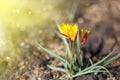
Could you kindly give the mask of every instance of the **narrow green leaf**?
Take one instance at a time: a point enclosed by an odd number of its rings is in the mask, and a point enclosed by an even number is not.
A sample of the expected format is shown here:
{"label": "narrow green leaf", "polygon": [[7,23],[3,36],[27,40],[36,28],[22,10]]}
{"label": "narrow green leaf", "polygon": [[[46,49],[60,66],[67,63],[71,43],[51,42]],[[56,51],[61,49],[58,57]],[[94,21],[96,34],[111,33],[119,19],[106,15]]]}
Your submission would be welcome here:
{"label": "narrow green leaf", "polygon": [[93,61],[89,58],[90,64],[93,65]]}
{"label": "narrow green leaf", "polygon": [[103,63],[103,66],[106,66],[111,63],[111,62],[116,60],[120,58],[120,55],[116,55],[118,56],[115,56],[108,60]]}
{"label": "narrow green leaf", "polygon": [[51,51],[43,47],[39,44],[37,43],[38,46],[47,53],[51,56],[56,58],[62,62],[65,63],[65,59],[64,59],[61,57],[57,55]]}
{"label": "narrow green leaf", "polygon": [[73,0],[73,3],[70,11],[68,17],[70,21],[74,21],[73,20],[75,16],[75,13],[77,9],[78,5],[79,1],[78,3],[79,0]]}
{"label": "narrow green leaf", "polygon": [[87,74],[95,72],[93,71],[89,71],[83,72],[81,71],[76,74],[71,77],[74,78],[78,76],[84,75]]}
{"label": "narrow green leaf", "polygon": [[80,56],[80,40],[79,31],[78,33],[76,43],[77,48],[77,52]]}
{"label": "narrow green leaf", "polygon": [[65,78],[57,78],[55,79],[49,79],[52,80],[68,80]]}
{"label": "narrow green leaf", "polygon": [[79,62],[80,66],[83,66],[82,53],[81,55],[80,44],[80,39],[79,30],[78,33],[76,43],[77,51]]}
{"label": "narrow green leaf", "polygon": [[[93,69],[87,71],[83,71],[83,70],[72,76],[74,78],[78,76],[79,76],[91,73],[95,73],[99,70],[95,69],[97,70],[91,70]],[[103,68],[105,70],[100,70],[98,71],[101,72],[106,72],[110,74],[110,77],[112,75],[109,71],[101,66],[101,69]],[[100,67],[98,66],[97,66],[98,68]]]}
{"label": "narrow green leaf", "polygon": [[52,67],[54,66],[47,65],[47,67],[53,70],[63,72],[67,74],[69,74],[69,72],[65,69],[57,67]]}
{"label": "narrow green leaf", "polygon": [[89,67],[83,70],[84,71],[86,71],[90,69],[95,66],[100,65],[98,64],[102,63],[108,58],[112,55],[115,50],[115,49],[111,52],[105,57],[101,60]]}
{"label": "narrow green leaf", "polygon": [[114,53],[115,49],[111,52],[105,57],[101,60],[94,64],[95,65],[93,66],[98,65],[103,62],[108,58]]}
{"label": "narrow green leaf", "polygon": [[95,68],[94,66],[95,70],[97,73],[103,71],[101,70],[105,70],[111,77],[112,75],[107,68],[106,68],[102,66],[95,66]]}
{"label": "narrow green leaf", "polygon": [[[59,34],[58,34],[63,41],[68,55],[70,59],[72,57],[71,53],[68,42],[67,41],[65,37]],[[57,23],[56,22],[58,30],[60,31],[60,25]]]}
{"label": "narrow green leaf", "polygon": [[101,72],[103,73],[107,73],[107,71],[103,70],[97,70],[99,71],[95,71],[94,74],[96,75]]}
{"label": "narrow green leaf", "polygon": [[68,70],[68,67],[70,67],[70,65],[67,61],[65,62],[67,63],[63,64],[65,69]]}
{"label": "narrow green leaf", "polygon": [[72,57],[70,49],[67,41],[65,37],[63,36],[61,36],[61,38],[63,41],[66,48],[66,50],[70,58]]}

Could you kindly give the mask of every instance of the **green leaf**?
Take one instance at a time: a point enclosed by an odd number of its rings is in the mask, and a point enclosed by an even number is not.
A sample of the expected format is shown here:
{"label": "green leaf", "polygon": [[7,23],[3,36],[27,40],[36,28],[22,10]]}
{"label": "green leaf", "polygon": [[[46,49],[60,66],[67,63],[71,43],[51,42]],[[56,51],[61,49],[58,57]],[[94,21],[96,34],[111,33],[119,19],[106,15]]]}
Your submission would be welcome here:
{"label": "green leaf", "polygon": [[65,68],[67,71],[69,66],[70,68],[70,64],[66,61],[65,65],[63,62],[64,69]]}
{"label": "green leaf", "polygon": [[54,66],[47,65],[47,67],[53,70],[63,72],[67,74],[69,74],[69,71],[65,69],[57,67],[52,67]]}
{"label": "green leaf", "polygon": [[77,52],[80,56],[80,40],[79,31],[78,33],[76,43],[77,48]]}
{"label": "green leaf", "polygon": [[[58,34],[63,41],[68,55],[70,59],[72,57],[71,53],[68,42],[67,41],[65,37],[60,34]],[[60,25],[57,23],[56,22],[58,30],[60,31]]]}
{"label": "green leaf", "polygon": [[93,65],[93,61],[89,58],[90,64]]}
{"label": "green leaf", "polygon": [[112,52],[111,52],[105,57],[101,60],[94,64],[95,65],[93,66],[98,65],[103,62],[108,58],[114,53],[115,49],[114,48]]}
{"label": "green leaf", "polygon": [[104,70],[106,72],[111,76],[112,76],[112,75],[107,68],[106,68],[102,66],[96,66],[94,67],[95,71],[94,69],[95,73],[96,74]]}
{"label": "green leaf", "polygon": [[79,61],[78,59],[80,66],[83,66],[82,53],[81,55],[80,45],[80,41],[79,30],[78,33],[76,43],[77,51],[78,57]]}
{"label": "green leaf", "polygon": [[47,53],[52,57],[54,57],[61,61],[61,62],[65,63],[65,59],[64,59],[61,57],[57,55],[51,51],[43,47],[39,44],[37,43],[38,46]]}
{"label": "green leaf", "polygon": [[72,76],[72,78],[74,78],[78,76],[84,75],[87,74],[95,72],[93,71],[89,71],[83,72],[81,71]]}
{"label": "green leaf", "polygon": [[101,66],[96,66],[92,68],[88,68],[90,69],[86,71],[83,70],[79,72],[74,75],[73,74],[73,78],[79,76],[91,73],[96,73],[94,74],[101,72],[107,72],[111,77],[112,75],[105,67]]}
{"label": "green leaf", "polygon": [[55,79],[49,79],[52,80],[67,80],[67,78],[57,78]]}
{"label": "green leaf", "polygon": [[105,57],[101,60],[89,67],[83,70],[84,71],[86,71],[90,69],[95,66],[100,65],[98,64],[102,63],[108,58],[112,55],[115,50],[114,48],[112,52],[111,52]]}
{"label": "green leaf", "polygon": [[79,0],[73,0],[73,3],[70,11],[68,17],[70,21],[74,21],[73,20],[75,16],[76,11],[79,3]]}
{"label": "green leaf", "polygon": [[118,56],[115,56],[108,60],[103,63],[103,66],[106,66],[111,63],[111,62],[120,58],[120,55],[116,55]]}

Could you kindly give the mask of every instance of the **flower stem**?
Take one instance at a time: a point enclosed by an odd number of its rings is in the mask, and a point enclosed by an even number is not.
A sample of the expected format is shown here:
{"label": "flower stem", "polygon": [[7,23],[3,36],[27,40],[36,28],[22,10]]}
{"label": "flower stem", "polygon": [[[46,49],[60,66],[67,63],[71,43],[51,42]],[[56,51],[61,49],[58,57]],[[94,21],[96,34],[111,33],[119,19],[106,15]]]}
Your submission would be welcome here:
{"label": "flower stem", "polygon": [[[74,53],[71,53],[71,57],[69,57],[70,65],[70,69],[69,67],[70,71],[70,77],[72,77],[72,68],[73,60],[72,62],[73,58],[72,60],[73,54]],[[70,48],[71,51],[72,49],[72,42],[73,41],[69,40],[68,41]]]}

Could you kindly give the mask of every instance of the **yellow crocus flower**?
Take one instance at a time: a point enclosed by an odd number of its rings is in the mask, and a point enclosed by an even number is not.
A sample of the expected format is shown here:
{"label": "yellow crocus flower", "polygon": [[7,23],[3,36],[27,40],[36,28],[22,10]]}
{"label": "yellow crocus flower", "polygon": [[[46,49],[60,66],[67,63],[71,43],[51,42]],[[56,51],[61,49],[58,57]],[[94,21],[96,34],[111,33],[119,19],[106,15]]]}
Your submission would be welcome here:
{"label": "yellow crocus flower", "polygon": [[60,33],[66,37],[66,38],[71,40],[74,41],[75,41],[78,33],[78,26],[76,24],[72,25],[68,24],[63,24],[60,28]]}

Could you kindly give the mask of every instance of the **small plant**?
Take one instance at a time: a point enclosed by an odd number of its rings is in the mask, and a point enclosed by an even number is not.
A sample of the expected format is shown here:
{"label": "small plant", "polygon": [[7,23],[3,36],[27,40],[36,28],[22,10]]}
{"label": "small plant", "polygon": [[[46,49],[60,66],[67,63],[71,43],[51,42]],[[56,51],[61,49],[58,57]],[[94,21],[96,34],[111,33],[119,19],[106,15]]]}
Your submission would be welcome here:
{"label": "small plant", "polygon": [[88,30],[82,30],[84,29],[79,30],[77,25],[76,24],[72,25],[68,24],[64,24],[61,26],[57,25],[59,32],[58,34],[63,41],[65,46],[66,51],[65,56],[62,57],[43,47],[39,44],[37,43],[38,46],[51,56],[58,59],[61,63],[62,63],[63,67],[52,67],[54,66],[47,65],[50,69],[66,73],[69,77],[71,80],[76,77],[87,74],[92,73],[97,74],[101,72],[105,72],[109,74],[111,78],[112,76],[112,75],[109,71],[105,66],[106,66],[112,62],[113,61],[119,58],[120,56],[119,54],[119,56],[115,56],[109,59],[108,58],[113,54],[114,50],[107,55],[107,56],[95,63],[93,63],[93,62],[89,57],[90,66],[83,68],[83,57],[81,52],[80,45],[85,45],[83,44],[87,41],[88,35],[89,37],[90,31]]}

